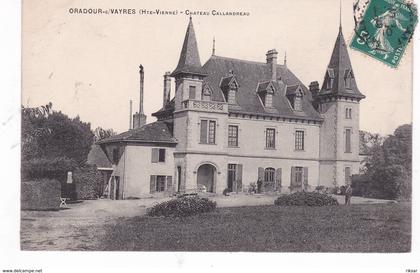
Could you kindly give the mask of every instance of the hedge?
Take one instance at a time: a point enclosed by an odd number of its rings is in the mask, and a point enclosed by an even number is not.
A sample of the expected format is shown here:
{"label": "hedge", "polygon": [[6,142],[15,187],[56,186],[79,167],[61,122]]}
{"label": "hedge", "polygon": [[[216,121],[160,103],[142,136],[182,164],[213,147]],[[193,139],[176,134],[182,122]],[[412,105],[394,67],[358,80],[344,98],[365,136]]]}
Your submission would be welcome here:
{"label": "hedge", "polygon": [[61,186],[60,182],[54,179],[39,179],[41,180],[25,181],[21,183],[21,210],[59,210],[60,201],[61,193]]}
{"label": "hedge", "polygon": [[101,191],[101,183],[103,179],[100,173],[95,166],[88,165],[83,167],[75,169],[73,173],[73,183],[75,184],[77,196],[78,199],[98,199],[101,194],[100,189]]}

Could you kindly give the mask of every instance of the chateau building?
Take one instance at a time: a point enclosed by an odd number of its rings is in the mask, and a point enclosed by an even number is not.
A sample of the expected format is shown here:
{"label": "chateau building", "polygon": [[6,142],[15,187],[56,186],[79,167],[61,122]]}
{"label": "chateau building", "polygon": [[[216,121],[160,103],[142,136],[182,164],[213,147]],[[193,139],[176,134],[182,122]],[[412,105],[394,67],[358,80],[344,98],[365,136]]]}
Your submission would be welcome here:
{"label": "chateau building", "polygon": [[[157,118],[156,122],[146,124],[146,117],[143,112],[143,87],[144,69],[140,67],[140,111],[133,116],[134,129],[98,142],[113,165],[113,171],[108,187],[111,197],[117,199],[148,196],[200,190],[220,194],[226,189],[235,192],[244,191],[259,179],[262,183],[262,191],[287,192],[314,189],[318,186],[335,187],[351,182],[351,175],[359,172],[360,159],[359,152],[359,101],[365,97],[358,89],[342,32],[341,24],[328,67],[321,88],[316,80],[307,87],[288,69],[286,62],[278,64],[278,52],[274,49],[267,51],[265,63],[222,57],[214,54],[202,65],[200,59],[193,24],[190,18],[177,67],[173,72],[164,74],[163,107],[151,115]],[[171,99],[171,78],[175,80],[175,93]]]}

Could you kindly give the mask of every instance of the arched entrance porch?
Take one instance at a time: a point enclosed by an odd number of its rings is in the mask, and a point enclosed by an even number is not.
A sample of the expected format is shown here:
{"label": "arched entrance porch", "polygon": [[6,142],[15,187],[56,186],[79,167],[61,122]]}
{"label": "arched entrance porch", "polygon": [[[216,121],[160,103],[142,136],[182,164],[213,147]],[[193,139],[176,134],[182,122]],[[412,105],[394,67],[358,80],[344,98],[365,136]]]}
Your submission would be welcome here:
{"label": "arched entrance porch", "polygon": [[202,185],[206,188],[206,192],[215,192],[215,185],[216,169],[213,165],[209,164],[203,164],[198,168],[197,173],[197,186],[199,189]]}

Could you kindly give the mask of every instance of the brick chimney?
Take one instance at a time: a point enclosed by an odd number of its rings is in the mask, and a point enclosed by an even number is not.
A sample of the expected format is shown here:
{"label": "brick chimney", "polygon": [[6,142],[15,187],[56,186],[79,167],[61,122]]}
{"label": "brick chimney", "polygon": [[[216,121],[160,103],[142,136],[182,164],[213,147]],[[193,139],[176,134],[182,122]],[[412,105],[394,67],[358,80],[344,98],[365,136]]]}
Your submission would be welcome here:
{"label": "brick chimney", "polygon": [[271,80],[276,81],[277,79],[277,58],[278,52],[275,50],[277,49],[270,49],[266,54],[266,58],[267,64],[269,67],[271,74]]}
{"label": "brick chimney", "polygon": [[168,104],[170,100],[171,84],[170,72],[166,72],[163,77],[164,77],[164,81],[163,98],[163,107],[165,108],[167,104]]}
{"label": "brick chimney", "polygon": [[312,81],[309,85],[309,90],[314,98],[316,97],[320,89],[319,90],[319,85],[318,81]]}

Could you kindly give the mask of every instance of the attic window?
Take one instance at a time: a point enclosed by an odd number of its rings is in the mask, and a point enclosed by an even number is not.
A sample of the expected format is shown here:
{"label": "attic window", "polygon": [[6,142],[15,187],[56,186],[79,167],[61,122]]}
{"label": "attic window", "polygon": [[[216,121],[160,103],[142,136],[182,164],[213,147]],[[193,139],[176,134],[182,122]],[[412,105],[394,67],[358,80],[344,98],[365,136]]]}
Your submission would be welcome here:
{"label": "attic window", "polygon": [[270,108],[272,108],[272,94],[268,93],[265,96],[264,102],[264,106]]}
{"label": "attic window", "polygon": [[335,75],[334,74],[334,70],[330,68],[327,69],[327,74],[326,81],[327,89],[331,89],[332,88]]}
{"label": "attic window", "polygon": [[352,69],[346,69],[345,72],[344,76],[345,84],[345,88],[350,89],[351,89],[351,79],[353,78],[353,74],[351,70]]}
{"label": "attic window", "polygon": [[294,100],[294,110],[298,111],[302,111],[302,96],[301,92],[297,92],[297,93]]}
{"label": "attic window", "polygon": [[273,108],[273,95],[275,90],[273,85],[271,81],[267,82],[259,83],[257,88],[257,92],[265,108]]}
{"label": "attic window", "polygon": [[224,77],[221,79],[220,88],[222,89],[225,99],[228,103],[229,104],[237,104],[236,99],[236,94],[239,88],[239,85],[237,81],[235,76],[232,73],[232,71],[230,71],[228,76]]}
{"label": "attic window", "polygon": [[209,87],[207,86],[209,85],[204,85],[202,93],[202,100],[205,101],[210,101],[211,99],[211,91]]}

